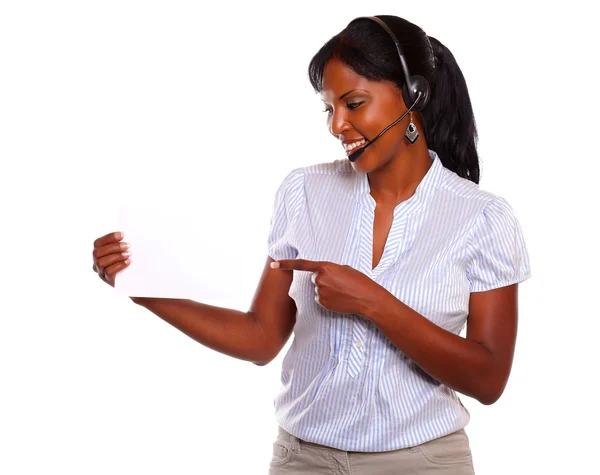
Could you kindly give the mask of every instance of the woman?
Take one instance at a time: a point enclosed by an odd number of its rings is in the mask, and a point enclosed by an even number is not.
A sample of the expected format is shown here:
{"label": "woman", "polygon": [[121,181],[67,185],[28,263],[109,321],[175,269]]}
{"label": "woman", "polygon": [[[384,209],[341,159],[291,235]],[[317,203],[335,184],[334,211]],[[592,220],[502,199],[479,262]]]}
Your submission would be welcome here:
{"label": "woman", "polygon": [[[475,123],[465,81],[450,51],[415,25],[395,16],[355,19],[321,48],[309,65],[310,81],[323,100],[330,132],[341,141],[349,158],[293,169],[282,182],[276,194],[268,242],[268,258],[250,309],[247,313],[179,299],[131,298],[199,342],[220,352],[263,365],[275,358],[293,331],[296,335],[282,366],[282,388],[274,403],[280,432],[273,446],[270,474],[333,473],[360,475],[410,473],[474,474],[469,441],[464,429],[470,418],[456,391],[491,405],[501,396],[510,372],[517,328],[517,284],[530,276],[529,261],[520,226],[506,200],[480,189]],[[117,273],[129,264],[121,234],[111,233],[94,242],[94,270],[111,286]],[[466,339],[458,336],[467,323]]]}

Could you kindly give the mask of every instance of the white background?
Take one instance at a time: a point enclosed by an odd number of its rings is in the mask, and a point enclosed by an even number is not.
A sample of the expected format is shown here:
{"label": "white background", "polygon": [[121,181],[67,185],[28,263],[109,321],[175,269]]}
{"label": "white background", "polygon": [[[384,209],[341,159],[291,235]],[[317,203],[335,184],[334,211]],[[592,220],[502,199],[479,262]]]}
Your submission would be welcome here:
{"label": "white background", "polygon": [[0,414],[0,474],[267,474],[276,429],[273,400],[278,391],[281,361],[292,339],[274,362],[262,368],[209,350],[102,282],[92,270],[92,241],[116,229],[120,199],[142,190],[185,202],[191,219],[211,213],[206,235],[217,241],[223,229],[232,229],[236,209],[253,225],[240,225],[238,242],[246,260],[219,259],[231,274],[232,309],[247,311],[267,255],[266,241],[274,194],[283,177],[294,168],[344,157],[340,144],[327,132],[323,108],[307,79],[307,65],[320,46],[358,15],[394,14],[412,21],[450,48],[466,76],[480,135],[481,187],[507,199],[520,219],[530,254],[533,277],[520,287],[519,334],[511,378],[501,399],[489,407],[461,395],[472,416],[467,428],[477,474],[588,473],[596,465],[598,414],[596,393],[598,310],[598,212],[597,27],[586,2],[571,2],[561,10],[542,2],[294,2],[221,2],[210,5],[192,1],[2,1],[0,5],[0,194],[1,201]]}

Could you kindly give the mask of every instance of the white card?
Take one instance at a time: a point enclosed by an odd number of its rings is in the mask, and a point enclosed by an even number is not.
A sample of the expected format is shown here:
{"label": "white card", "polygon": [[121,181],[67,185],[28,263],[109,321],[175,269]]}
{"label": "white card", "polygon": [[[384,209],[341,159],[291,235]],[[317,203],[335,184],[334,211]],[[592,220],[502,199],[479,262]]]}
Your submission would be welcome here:
{"label": "white card", "polygon": [[190,298],[210,305],[229,306],[236,300],[237,295],[231,295],[242,273],[236,271],[236,263],[242,263],[244,248],[238,245],[241,231],[236,230],[235,220],[222,220],[223,214],[231,216],[223,206],[215,206],[215,203],[201,202],[196,206],[178,206],[173,200],[167,201],[159,197],[152,202],[121,204],[118,229],[125,234],[123,241],[130,244],[131,262],[128,267],[118,273],[115,280],[115,289],[118,294],[126,296],[169,298]]}

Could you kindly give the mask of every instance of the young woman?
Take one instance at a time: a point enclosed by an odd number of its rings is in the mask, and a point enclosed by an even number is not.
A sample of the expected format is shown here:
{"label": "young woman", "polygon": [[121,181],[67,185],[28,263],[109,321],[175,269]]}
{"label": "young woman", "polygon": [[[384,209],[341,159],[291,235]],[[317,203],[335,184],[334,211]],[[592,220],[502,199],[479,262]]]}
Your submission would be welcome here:
{"label": "young woman", "polygon": [[[357,18],[319,50],[309,65],[310,82],[323,101],[329,130],[345,149],[348,158],[291,170],[276,193],[268,242],[268,258],[250,309],[247,313],[179,299],[131,298],[199,342],[220,352],[263,365],[274,359],[294,331],[294,340],[283,361],[280,392],[274,401],[280,431],[273,447],[270,474],[339,474],[365,475],[409,473],[474,474],[472,455],[465,429],[470,416],[456,393],[463,393],[487,405],[500,398],[509,376],[517,332],[517,284],[530,277],[529,259],[519,224],[507,200],[480,189],[476,126],[465,80],[450,51],[415,25],[395,16]],[[94,242],[94,270],[112,286],[115,274],[129,264],[120,233],[110,233]],[[466,339],[458,336],[466,323]]]}

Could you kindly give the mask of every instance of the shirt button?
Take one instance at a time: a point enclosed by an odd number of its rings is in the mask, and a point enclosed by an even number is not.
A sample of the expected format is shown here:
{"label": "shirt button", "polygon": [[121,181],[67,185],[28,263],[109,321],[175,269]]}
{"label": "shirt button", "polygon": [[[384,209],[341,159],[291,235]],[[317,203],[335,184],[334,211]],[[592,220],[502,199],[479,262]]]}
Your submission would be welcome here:
{"label": "shirt button", "polygon": [[355,344],[356,347],[360,349],[361,347],[362,349],[362,345],[360,341],[356,341]]}

